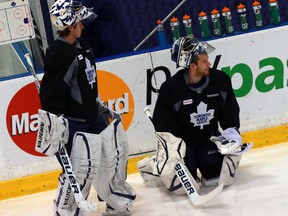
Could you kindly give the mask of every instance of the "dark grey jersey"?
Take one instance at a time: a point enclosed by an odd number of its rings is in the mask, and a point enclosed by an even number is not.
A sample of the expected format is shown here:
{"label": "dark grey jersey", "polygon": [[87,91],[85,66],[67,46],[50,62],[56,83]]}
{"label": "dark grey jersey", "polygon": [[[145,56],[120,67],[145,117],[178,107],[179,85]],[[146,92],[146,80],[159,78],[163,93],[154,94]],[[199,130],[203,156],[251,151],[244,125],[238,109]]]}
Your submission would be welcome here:
{"label": "dark grey jersey", "polygon": [[41,83],[40,96],[42,109],[55,114],[63,114],[67,117],[88,120],[94,120],[97,115],[97,106],[96,99],[98,95],[97,84],[96,69],[95,62],[92,51],[84,41],[78,39],[73,45],[66,43],[64,40],[58,39],[51,44],[47,50],[44,62],[44,76]]}
{"label": "dark grey jersey", "polygon": [[209,76],[202,79],[200,85],[189,86],[185,80],[186,68],[178,72],[168,80],[162,84],[153,114],[153,118],[156,130],[160,132],[170,132],[176,136],[183,138],[186,143],[195,144],[207,141],[214,134],[218,132],[218,123],[224,129],[231,127],[240,128],[239,113],[239,107],[233,91],[231,81],[228,75],[223,72],[218,70],[210,69],[210,73]]}

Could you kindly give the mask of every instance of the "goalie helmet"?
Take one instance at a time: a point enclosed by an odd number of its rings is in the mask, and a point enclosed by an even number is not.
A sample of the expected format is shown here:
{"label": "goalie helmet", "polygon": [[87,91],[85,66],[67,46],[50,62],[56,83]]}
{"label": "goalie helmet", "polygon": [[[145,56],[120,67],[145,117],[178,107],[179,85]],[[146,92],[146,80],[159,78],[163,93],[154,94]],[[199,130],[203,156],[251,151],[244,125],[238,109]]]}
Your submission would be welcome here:
{"label": "goalie helmet", "polygon": [[82,23],[86,23],[91,21],[97,17],[97,15],[89,8],[84,7],[81,2],[72,0],[57,0],[52,6],[50,10],[52,24],[58,29],[56,30],[63,31],[66,27],[71,26],[75,26],[77,22],[81,21]]}
{"label": "goalie helmet", "polygon": [[207,54],[215,50],[215,48],[206,42],[200,41],[196,38],[192,36],[186,36],[178,39],[174,42],[171,51],[171,59],[175,62],[176,62],[177,67],[181,67],[188,68],[192,62],[198,55],[203,54]]}

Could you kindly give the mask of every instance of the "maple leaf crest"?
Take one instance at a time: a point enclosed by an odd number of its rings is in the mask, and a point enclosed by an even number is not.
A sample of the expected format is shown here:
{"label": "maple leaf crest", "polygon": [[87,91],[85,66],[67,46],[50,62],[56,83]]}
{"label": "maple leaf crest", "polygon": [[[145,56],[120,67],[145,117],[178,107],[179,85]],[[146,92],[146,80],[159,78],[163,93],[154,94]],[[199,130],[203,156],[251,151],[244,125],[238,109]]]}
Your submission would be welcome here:
{"label": "maple leaf crest", "polygon": [[194,123],[194,126],[200,126],[201,131],[205,125],[209,125],[211,120],[214,118],[214,110],[208,110],[207,112],[207,104],[206,104],[202,102],[198,105],[197,109],[197,113],[194,113],[190,114],[190,122]]}
{"label": "maple leaf crest", "polygon": [[93,83],[97,82],[95,81],[96,77],[95,67],[92,65],[91,65],[90,61],[86,58],[85,57],[86,68],[85,70],[87,78],[88,81],[91,86],[91,90],[93,87]]}

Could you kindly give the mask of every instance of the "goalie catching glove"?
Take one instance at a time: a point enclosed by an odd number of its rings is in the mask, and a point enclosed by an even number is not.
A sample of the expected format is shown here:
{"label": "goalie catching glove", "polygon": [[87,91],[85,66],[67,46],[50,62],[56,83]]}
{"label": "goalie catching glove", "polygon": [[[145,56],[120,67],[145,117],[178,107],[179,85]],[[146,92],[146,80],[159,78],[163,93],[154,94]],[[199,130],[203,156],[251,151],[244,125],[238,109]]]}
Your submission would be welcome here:
{"label": "goalie catching glove", "polygon": [[37,135],[35,150],[46,155],[51,156],[55,155],[68,141],[69,134],[68,127],[68,120],[63,117],[64,116],[59,116],[59,117],[54,114],[48,112],[41,109],[39,109],[38,112],[39,115],[38,120],[38,125],[39,127]]}
{"label": "goalie catching glove", "polygon": [[240,134],[236,128],[227,128],[222,132],[220,136],[211,136],[210,140],[214,142],[217,146],[219,152],[223,155],[236,155],[241,154],[242,148],[241,150],[242,143],[242,139],[240,135]]}

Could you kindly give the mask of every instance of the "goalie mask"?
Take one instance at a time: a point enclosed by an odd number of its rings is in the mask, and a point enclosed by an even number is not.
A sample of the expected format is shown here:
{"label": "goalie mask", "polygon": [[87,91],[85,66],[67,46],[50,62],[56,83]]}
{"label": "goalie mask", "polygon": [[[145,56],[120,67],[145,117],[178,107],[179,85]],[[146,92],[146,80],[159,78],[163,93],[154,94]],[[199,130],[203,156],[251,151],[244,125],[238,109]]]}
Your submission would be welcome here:
{"label": "goalie mask", "polygon": [[192,62],[196,59],[198,55],[202,54],[206,54],[210,53],[215,50],[215,48],[206,42],[200,41],[194,37],[190,36],[186,36],[178,39],[174,42],[171,51],[171,59],[175,62],[176,62],[177,67],[181,67],[188,68]]}
{"label": "goalie mask", "polygon": [[82,5],[82,3],[78,1],[68,0],[57,0],[52,6],[50,10],[52,24],[58,29],[56,30],[63,31],[66,27],[71,26],[75,26],[77,22],[86,23],[91,21],[93,20],[98,16],[92,11],[93,10]]}

